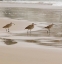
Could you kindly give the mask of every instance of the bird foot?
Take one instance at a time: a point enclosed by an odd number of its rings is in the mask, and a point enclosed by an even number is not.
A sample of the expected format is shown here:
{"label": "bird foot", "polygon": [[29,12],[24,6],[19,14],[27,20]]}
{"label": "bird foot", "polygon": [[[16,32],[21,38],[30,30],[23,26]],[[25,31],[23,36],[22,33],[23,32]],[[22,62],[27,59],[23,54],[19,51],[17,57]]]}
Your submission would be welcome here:
{"label": "bird foot", "polygon": [[48,31],[47,32],[48,34]]}
{"label": "bird foot", "polygon": [[8,32],[9,32],[9,31],[8,30]]}

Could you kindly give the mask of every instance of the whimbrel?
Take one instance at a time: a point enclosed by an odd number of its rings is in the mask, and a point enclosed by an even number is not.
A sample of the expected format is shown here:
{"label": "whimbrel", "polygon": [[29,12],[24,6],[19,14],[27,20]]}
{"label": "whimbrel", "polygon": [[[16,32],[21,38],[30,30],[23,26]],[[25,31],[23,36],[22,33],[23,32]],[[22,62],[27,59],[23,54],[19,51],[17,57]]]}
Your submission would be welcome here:
{"label": "whimbrel", "polygon": [[[28,27],[24,28],[30,30],[30,36],[31,34],[31,30],[35,27],[33,26],[37,24],[31,23],[33,24],[26,26]],[[28,35],[28,30],[27,33]]]}
{"label": "whimbrel", "polygon": [[9,33],[9,29],[12,25],[12,24],[16,25],[15,24],[11,22],[12,23],[7,24],[4,26],[2,27],[6,29],[6,33],[7,31],[7,29]]}
{"label": "whimbrel", "polygon": [[56,24],[51,24],[45,27],[44,28],[48,29],[47,34],[49,32],[50,34],[50,30],[53,26],[54,25]]}

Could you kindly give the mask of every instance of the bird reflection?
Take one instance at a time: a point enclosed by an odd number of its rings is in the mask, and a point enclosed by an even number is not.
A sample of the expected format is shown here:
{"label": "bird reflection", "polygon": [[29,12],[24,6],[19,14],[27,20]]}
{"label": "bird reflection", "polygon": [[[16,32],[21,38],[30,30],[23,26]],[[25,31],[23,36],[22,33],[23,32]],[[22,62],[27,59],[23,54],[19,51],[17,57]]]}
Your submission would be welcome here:
{"label": "bird reflection", "polygon": [[17,42],[11,39],[4,39],[4,43],[7,45],[10,45],[18,43]]}

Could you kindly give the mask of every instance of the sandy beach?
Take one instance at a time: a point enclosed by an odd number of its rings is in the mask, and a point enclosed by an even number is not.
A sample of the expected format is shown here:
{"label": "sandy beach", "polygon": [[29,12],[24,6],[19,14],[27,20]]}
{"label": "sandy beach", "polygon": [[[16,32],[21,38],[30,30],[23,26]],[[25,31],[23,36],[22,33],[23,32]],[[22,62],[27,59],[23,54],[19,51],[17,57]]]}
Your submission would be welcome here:
{"label": "sandy beach", "polygon": [[[62,33],[60,35],[59,33],[61,32],[58,33],[59,30],[56,29],[58,28],[54,26],[52,29],[52,30],[51,34],[47,34],[46,29],[43,28],[43,27],[48,25],[48,23],[46,22],[34,22],[36,25],[34,29],[33,28],[31,37],[29,34],[27,37],[27,30],[25,30],[25,27],[33,22],[27,20],[21,19],[19,20],[15,18],[16,19],[12,19],[7,17],[0,17],[0,64],[62,64],[62,35],[61,37]],[[10,28],[10,32],[5,32],[7,31],[3,28],[2,27],[11,22],[12,22],[16,25],[12,25]],[[47,7],[50,9],[50,7],[52,8],[51,9],[55,9],[55,5],[54,7],[51,7],[51,6],[48,7],[48,6],[44,7],[44,8],[48,8]],[[20,5],[22,8],[23,6],[25,7],[25,4],[19,4],[19,5],[17,4],[18,7]],[[5,4],[6,6],[9,5],[5,3],[3,6],[1,2],[0,3],[1,3],[0,6],[1,8],[1,4],[3,8]],[[58,8],[56,6],[56,10],[57,9],[59,9],[62,7],[58,7]],[[36,6],[33,7],[34,3],[31,7],[35,8]],[[26,6],[27,7],[29,5],[31,5],[29,4],[27,5]],[[12,5],[15,6],[15,4]],[[9,6],[11,5],[10,3]],[[40,8],[37,4],[38,7],[37,8],[39,7]]]}
{"label": "sandy beach", "polygon": [[16,47],[18,46],[14,47],[16,45],[12,46],[0,46],[0,63],[3,64],[12,64],[10,63],[15,64],[34,64],[32,63],[36,64],[40,63],[39,64],[43,63],[41,64],[58,64],[62,63],[62,59],[61,61],[62,57],[61,54],[62,56],[62,50],[55,49],[51,49],[50,47],[50,49],[44,48],[37,48],[39,47],[35,48],[31,47],[32,48],[28,47]]}
{"label": "sandy beach", "polygon": [[[4,36],[2,36],[4,33],[8,35],[5,31],[6,30],[1,27],[8,23],[13,22],[15,23],[15,26],[13,26],[9,29],[12,31],[17,31],[22,30],[20,31],[24,30],[24,29],[27,25],[31,23],[31,22],[26,21],[22,20],[24,21],[17,20],[6,18],[0,18],[0,30],[4,32],[3,33],[1,32],[2,33],[0,37],[0,38],[4,38],[0,41],[0,64],[61,64],[62,62],[61,58],[62,60],[62,55],[61,57],[62,53],[62,49],[60,48],[50,47],[38,45],[35,43],[30,43],[22,41],[20,39],[25,39],[24,38],[26,39],[24,36],[23,38],[22,37],[18,40],[16,36],[15,37],[13,40],[18,43],[14,44],[13,43],[11,40],[12,37],[13,37],[12,35],[10,39],[9,37],[11,36],[7,37],[6,35],[6,38],[4,34]],[[9,41],[4,41],[5,37],[6,39],[9,38],[10,40]],[[12,44],[14,45],[12,45],[8,44],[8,42],[12,43]],[[29,39],[28,35],[27,37]],[[6,44],[3,43],[5,42]]]}

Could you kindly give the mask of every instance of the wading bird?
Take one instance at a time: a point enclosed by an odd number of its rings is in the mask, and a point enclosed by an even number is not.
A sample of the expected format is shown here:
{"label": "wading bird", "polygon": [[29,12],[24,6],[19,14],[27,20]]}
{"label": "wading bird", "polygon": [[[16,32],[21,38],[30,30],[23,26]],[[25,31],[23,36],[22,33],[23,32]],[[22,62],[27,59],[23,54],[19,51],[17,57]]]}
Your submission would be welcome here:
{"label": "wading bird", "polygon": [[9,33],[9,29],[12,25],[12,24],[16,25],[15,24],[11,22],[12,23],[7,24],[4,26],[2,27],[6,29],[6,33],[8,31]]}
{"label": "wading bird", "polygon": [[44,28],[48,29],[47,34],[49,32],[50,34],[50,30],[53,26],[54,25],[56,24],[51,24],[45,27]]}
{"label": "wading bird", "polygon": [[[33,26],[37,24],[31,23],[33,24],[26,26],[28,27],[24,28],[30,30],[30,36],[31,34],[31,30],[35,27]],[[28,35],[28,30],[27,33]]]}

